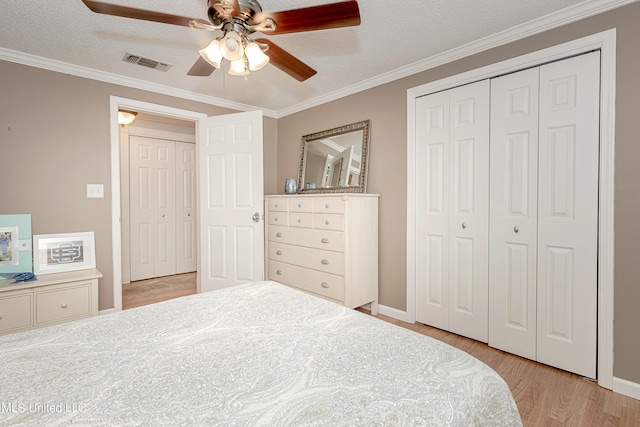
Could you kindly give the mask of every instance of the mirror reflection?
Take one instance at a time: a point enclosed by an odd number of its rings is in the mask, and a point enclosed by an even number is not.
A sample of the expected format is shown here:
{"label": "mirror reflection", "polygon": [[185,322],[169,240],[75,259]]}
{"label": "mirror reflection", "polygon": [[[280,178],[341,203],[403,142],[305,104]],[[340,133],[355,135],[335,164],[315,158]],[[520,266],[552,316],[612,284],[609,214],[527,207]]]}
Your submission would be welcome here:
{"label": "mirror reflection", "polygon": [[369,137],[369,120],[352,124],[308,135],[302,137],[300,170],[298,182],[298,193],[347,192],[366,192],[367,161]]}

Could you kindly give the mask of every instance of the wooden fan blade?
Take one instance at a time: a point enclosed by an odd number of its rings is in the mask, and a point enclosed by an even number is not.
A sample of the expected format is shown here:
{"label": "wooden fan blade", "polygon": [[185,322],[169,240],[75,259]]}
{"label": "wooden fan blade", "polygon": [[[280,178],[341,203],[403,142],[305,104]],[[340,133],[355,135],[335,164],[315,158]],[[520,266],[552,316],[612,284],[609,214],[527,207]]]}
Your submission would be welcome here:
{"label": "wooden fan blade", "polygon": [[189,71],[188,71],[187,75],[192,76],[209,76],[215,71],[215,67],[213,66],[200,56]]}
{"label": "wooden fan blade", "polygon": [[317,73],[316,71],[278,46],[266,39],[256,39],[255,41],[262,44],[266,44],[270,47],[265,53],[270,59],[270,63],[301,82],[311,77]]}
{"label": "wooden fan blade", "polygon": [[361,21],[357,1],[353,0],[341,2],[278,12],[263,12],[256,15],[252,21],[258,25],[268,19],[272,19],[277,25],[277,29],[272,32],[266,32],[264,33],[270,35],[319,30],[359,25]]}
{"label": "wooden fan blade", "polygon": [[200,19],[184,17],[128,7],[111,4],[90,0],[82,0],[85,5],[91,10],[96,13],[122,17],[177,25],[189,27],[190,20],[204,24],[210,25],[210,22]]}

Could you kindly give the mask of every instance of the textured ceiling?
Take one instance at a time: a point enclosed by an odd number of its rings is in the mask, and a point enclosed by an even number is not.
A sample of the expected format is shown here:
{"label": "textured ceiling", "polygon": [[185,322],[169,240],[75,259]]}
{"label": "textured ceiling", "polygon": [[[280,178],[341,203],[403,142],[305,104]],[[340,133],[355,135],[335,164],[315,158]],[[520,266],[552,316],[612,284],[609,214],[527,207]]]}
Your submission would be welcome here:
{"label": "textured ceiling", "polygon": [[[584,16],[632,2],[628,0],[452,0],[359,0],[362,25],[355,27],[273,36],[271,40],[319,72],[302,84],[271,65],[249,75],[248,80],[216,70],[210,77],[192,77],[185,75],[198,57],[197,51],[208,44],[217,33],[171,25],[96,14],[92,12],[79,0],[2,0],[0,19],[0,58],[17,62],[45,64],[55,59],[57,67],[80,66],[86,72],[98,71],[97,76],[122,76],[130,80],[135,88],[146,82],[150,88],[192,95],[197,99],[228,106],[236,104],[263,109],[277,116],[362,87],[363,83],[380,81],[381,76],[399,74],[399,70],[415,67],[416,63],[485,39],[498,38],[497,34],[532,21],[544,23],[560,15],[567,23],[573,15]],[[112,3],[206,20],[206,0],[108,0]],[[264,11],[277,11],[329,3],[337,0],[260,0]],[[121,61],[126,51],[173,65],[166,73]]]}

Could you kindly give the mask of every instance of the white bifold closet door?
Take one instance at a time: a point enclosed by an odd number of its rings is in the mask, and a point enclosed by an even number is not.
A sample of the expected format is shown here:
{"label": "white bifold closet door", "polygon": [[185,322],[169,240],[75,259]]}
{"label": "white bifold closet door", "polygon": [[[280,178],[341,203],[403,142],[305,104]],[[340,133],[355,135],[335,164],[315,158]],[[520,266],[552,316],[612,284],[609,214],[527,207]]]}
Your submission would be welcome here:
{"label": "white bifold closet door", "polygon": [[195,271],[197,261],[196,244],[195,167],[195,144],[132,135],[129,140],[130,162],[130,215],[131,281]]}
{"label": "white bifold closet door", "polygon": [[488,340],[488,272],[489,110],[489,81],[485,80],[423,97],[417,100],[416,151],[418,163],[416,189],[416,221],[417,225],[416,252],[416,320],[421,322],[484,342]]}
{"label": "white bifold closet door", "polygon": [[592,378],[596,377],[597,315],[598,149],[599,145],[599,53],[595,52],[493,79],[491,83],[491,157],[490,194],[489,345],[528,358]]}

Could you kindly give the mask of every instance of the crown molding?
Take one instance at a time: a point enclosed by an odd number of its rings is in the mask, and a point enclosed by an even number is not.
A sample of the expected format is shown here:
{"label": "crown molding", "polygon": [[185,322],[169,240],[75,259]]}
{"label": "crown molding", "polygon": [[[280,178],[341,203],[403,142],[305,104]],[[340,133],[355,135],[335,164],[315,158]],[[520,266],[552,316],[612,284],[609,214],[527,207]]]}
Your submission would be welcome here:
{"label": "crown molding", "polygon": [[592,0],[575,5],[500,32],[491,35],[442,53],[374,77],[340,90],[331,92],[285,109],[279,110],[276,118],[281,118],[338,99],[418,73],[497,47],[513,42],[593,16],[639,1],[637,0]]}
{"label": "crown molding", "polygon": [[180,98],[231,109],[238,111],[249,111],[262,110],[264,116],[277,117],[277,112],[272,110],[265,110],[255,106],[233,102],[219,98],[204,95],[189,91],[174,88],[137,79],[125,77],[115,74],[75,65],[26,53],[3,48],[0,48],[0,59],[11,62],[75,76],[147,91]]}

